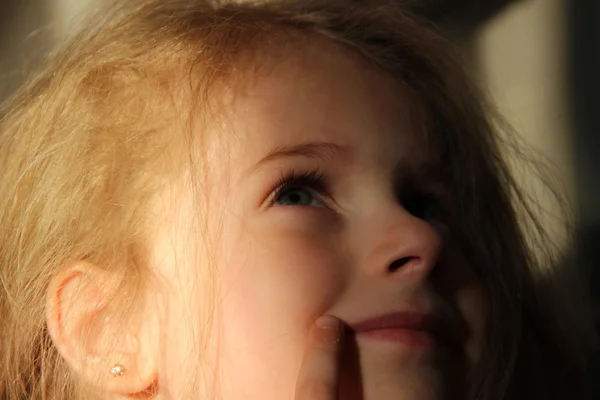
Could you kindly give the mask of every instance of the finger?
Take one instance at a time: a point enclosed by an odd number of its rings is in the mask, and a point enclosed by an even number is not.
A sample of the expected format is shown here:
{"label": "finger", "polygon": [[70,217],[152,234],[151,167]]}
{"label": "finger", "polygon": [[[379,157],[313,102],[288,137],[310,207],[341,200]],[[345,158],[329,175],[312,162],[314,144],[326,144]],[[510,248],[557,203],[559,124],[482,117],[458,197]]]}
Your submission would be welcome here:
{"label": "finger", "polygon": [[339,375],[339,357],[343,343],[343,328],[341,323],[337,318],[327,315],[319,318],[315,323],[310,332],[308,346],[305,352],[296,387],[295,400],[337,400]]}

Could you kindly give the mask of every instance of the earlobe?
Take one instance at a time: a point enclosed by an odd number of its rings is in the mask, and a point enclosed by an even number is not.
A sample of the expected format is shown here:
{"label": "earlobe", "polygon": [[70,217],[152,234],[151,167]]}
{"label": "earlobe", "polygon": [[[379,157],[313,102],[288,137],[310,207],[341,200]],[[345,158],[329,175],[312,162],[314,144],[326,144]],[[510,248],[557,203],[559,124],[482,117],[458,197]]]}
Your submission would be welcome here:
{"label": "earlobe", "polygon": [[[49,332],[58,351],[72,369],[88,382],[103,389],[107,392],[126,396],[135,394],[137,398],[155,386],[157,357],[155,340],[157,327],[147,325],[153,323],[152,319],[139,318],[125,319],[124,315],[113,312],[119,307],[109,307],[109,301],[118,284],[110,274],[94,265],[82,262],[65,268],[52,279],[47,291],[46,316]],[[130,323],[139,320],[140,324]]]}

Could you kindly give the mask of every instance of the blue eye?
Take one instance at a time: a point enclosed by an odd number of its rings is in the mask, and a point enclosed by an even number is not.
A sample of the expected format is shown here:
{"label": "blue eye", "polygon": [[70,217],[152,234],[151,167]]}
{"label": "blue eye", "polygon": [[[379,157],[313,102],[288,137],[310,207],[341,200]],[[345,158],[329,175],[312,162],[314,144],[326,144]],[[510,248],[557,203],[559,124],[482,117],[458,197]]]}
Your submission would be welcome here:
{"label": "blue eye", "polygon": [[274,202],[275,205],[282,206],[322,206],[322,202],[317,199],[316,198],[311,191],[304,188],[298,187],[292,187],[290,188],[285,188],[279,192]]}
{"label": "blue eye", "polygon": [[310,171],[298,174],[292,172],[282,176],[273,194],[271,204],[277,206],[298,206],[321,207],[325,206],[323,198],[331,195],[327,189],[327,181],[323,175],[316,171]]}

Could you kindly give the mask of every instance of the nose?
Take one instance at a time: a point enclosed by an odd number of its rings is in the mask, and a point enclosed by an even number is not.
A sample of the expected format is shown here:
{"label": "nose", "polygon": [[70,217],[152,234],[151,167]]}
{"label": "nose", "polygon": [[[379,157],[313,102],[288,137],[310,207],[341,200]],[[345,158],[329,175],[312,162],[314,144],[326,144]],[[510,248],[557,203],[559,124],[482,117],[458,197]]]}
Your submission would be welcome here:
{"label": "nose", "polygon": [[438,262],[443,244],[442,236],[439,232],[430,222],[417,218],[398,205],[371,219],[372,223],[371,228],[364,232],[372,239],[366,241],[369,245],[367,260],[365,264],[370,274],[390,276],[396,279],[425,279],[430,275]]}

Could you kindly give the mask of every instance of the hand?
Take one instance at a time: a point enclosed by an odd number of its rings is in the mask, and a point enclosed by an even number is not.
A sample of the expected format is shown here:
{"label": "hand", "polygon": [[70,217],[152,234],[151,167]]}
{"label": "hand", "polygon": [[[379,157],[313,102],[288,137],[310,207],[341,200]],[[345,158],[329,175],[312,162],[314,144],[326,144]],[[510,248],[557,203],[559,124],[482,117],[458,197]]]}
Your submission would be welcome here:
{"label": "hand", "polygon": [[310,331],[308,346],[305,352],[296,386],[295,400],[338,400],[339,369],[339,361],[343,342],[344,330],[341,321],[334,317],[327,315],[318,319]]}

